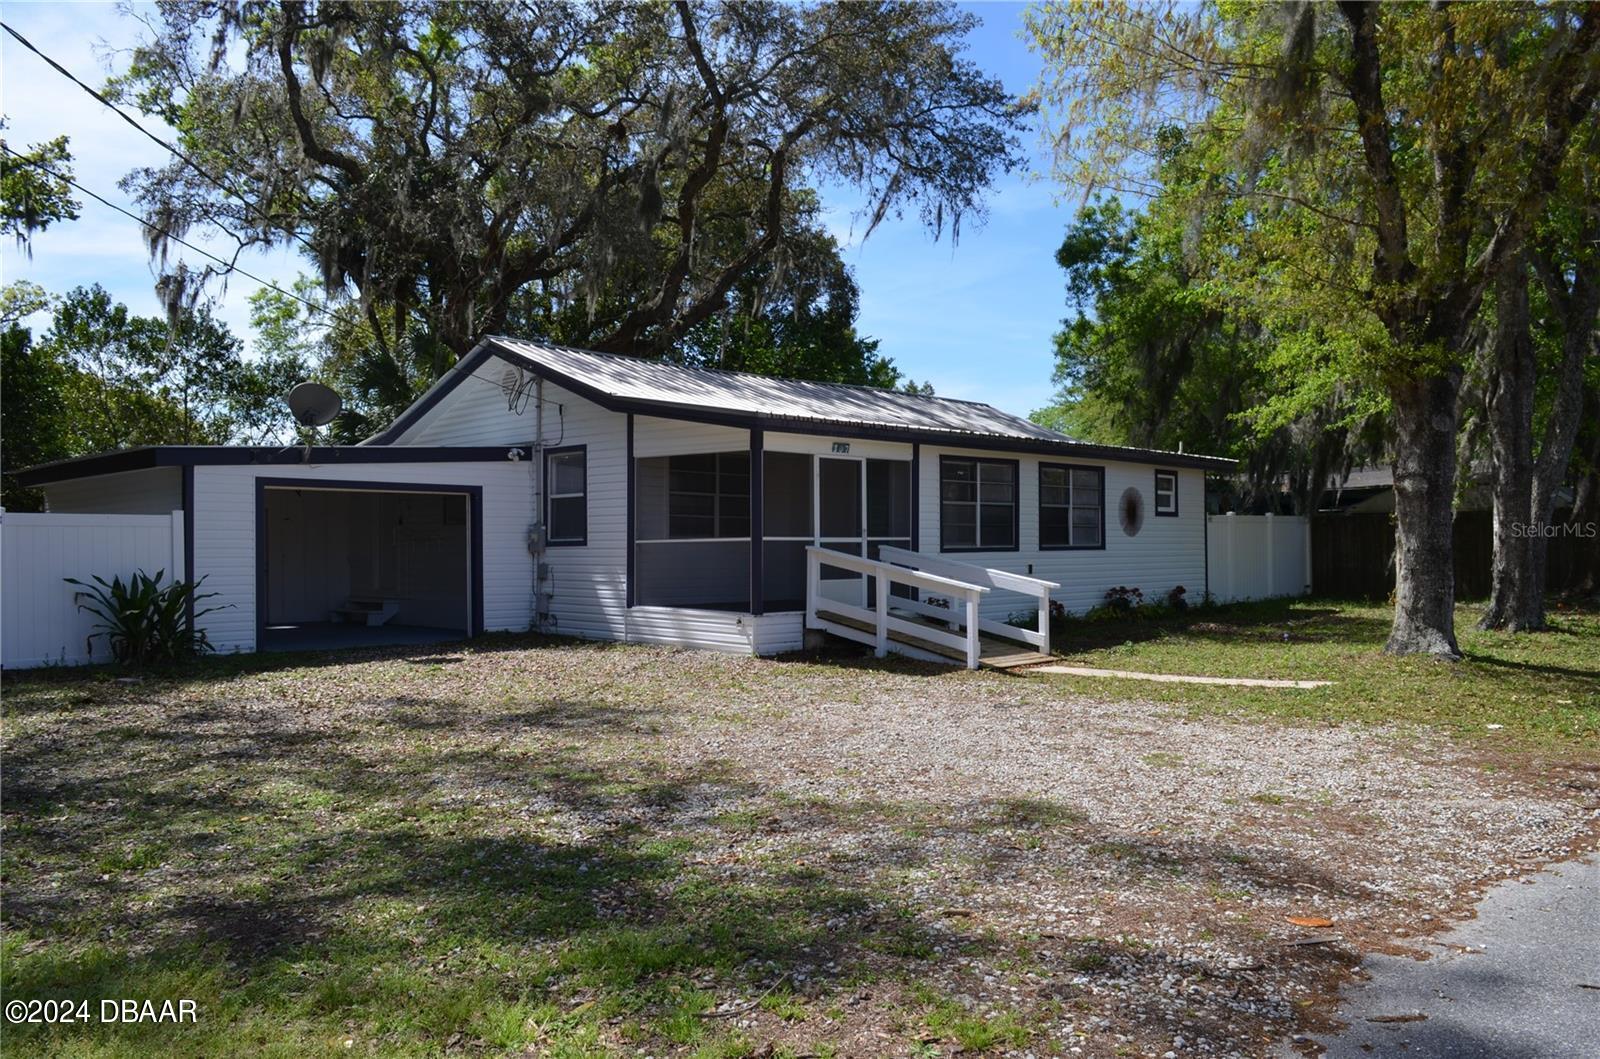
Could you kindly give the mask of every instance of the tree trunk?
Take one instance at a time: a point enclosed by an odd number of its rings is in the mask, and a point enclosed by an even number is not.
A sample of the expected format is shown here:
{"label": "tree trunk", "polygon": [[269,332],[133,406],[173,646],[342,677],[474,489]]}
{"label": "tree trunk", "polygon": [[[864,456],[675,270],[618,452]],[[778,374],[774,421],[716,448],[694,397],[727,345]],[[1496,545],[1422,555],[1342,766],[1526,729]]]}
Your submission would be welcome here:
{"label": "tree trunk", "polygon": [[1533,576],[1532,537],[1529,524],[1532,508],[1533,453],[1532,436],[1535,366],[1529,319],[1527,268],[1519,259],[1497,282],[1496,323],[1491,342],[1486,388],[1492,473],[1493,513],[1492,589],[1488,607],[1478,624],[1480,628],[1519,631],[1530,628],[1529,615],[1542,610]]}
{"label": "tree trunk", "polygon": [[[1580,537],[1571,589],[1579,598],[1600,595],[1600,538],[1594,535],[1600,524],[1600,428],[1591,427],[1587,455],[1587,472],[1577,484],[1570,523],[1586,536]],[[1591,424],[1600,422],[1600,394],[1593,388],[1586,388],[1586,404],[1590,407]]]}
{"label": "tree trunk", "polygon": [[1454,369],[1390,387],[1396,442],[1393,468],[1396,499],[1396,610],[1386,651],[1395,654],[1428,654],[1456,660],[1461,657],[1454,630],[1453,514],[1457,402],[1461,371]]}
{"label": "tree trunk", "polygon": [[[1542,530],[1553,517],[1557,491],[1565,480],[1583,417],[1586,396],[1584,384],[1585,363],[1597,345],[1596,323],[1600,316],[1600,282],[1589,268],[1580,264],[1570,291],[1559,269],[1536,255],[1550,300],[1560,313],[1563,332],[1562,358],[1546,429],[1532,475],[1530,518],[1536,530]],[[1529,567],[1530,589],[1522,614],[1526,628],[1543,628],[1545,624],[1544,596],[1547,576],[1549,537],[1537,531],[1529,539]],[[1600,236],[1600,224],[1590,224],[1591,231]]]}

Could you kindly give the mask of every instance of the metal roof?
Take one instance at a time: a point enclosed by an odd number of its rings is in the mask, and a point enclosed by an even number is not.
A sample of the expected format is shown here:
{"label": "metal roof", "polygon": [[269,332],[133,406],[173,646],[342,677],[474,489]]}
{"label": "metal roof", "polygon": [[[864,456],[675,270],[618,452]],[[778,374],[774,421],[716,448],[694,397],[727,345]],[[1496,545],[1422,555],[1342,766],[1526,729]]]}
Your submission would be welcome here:
{"label": "metal roof", "polygon": [[[1236,459],[1084,442],[979,402],[911,394],[877,387],[816,382],[683,366],[505,336],[490,336],[457,365],[456,375],[475,366],[486,352],[529,367],[607,408],[665,417],[803,431],[930,441],[1007,452],[1031,452],[1092,459],[1146,462],[1221,471],[1234,469]],[[388,444],[450,388],[448,376],[372,442]]]}
{"label": "metal roof", "polygon": [[504,336],[489,337],[499,349],[563,376],[580,380],[616,399],[748,415],[762,418],[805,420],[1069,443],[1076,439],[977,402],[911,394],[877,387],[785,379],[747,373],[687,367],[629,356],[600,353]]}

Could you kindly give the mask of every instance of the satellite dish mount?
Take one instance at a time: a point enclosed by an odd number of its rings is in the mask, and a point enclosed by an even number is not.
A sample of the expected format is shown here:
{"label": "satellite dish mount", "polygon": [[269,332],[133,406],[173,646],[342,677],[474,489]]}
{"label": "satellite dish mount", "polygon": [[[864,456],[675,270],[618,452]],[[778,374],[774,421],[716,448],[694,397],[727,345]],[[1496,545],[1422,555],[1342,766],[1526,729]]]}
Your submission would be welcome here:
{"label": "satellite dish mount", "polygon": [[332,421],[342,411],[342,401],[337,392],[325,385],[314,382],[304,382],[293,387],[287,396],[287,403],[298,425],[307,429],[323,426]]}

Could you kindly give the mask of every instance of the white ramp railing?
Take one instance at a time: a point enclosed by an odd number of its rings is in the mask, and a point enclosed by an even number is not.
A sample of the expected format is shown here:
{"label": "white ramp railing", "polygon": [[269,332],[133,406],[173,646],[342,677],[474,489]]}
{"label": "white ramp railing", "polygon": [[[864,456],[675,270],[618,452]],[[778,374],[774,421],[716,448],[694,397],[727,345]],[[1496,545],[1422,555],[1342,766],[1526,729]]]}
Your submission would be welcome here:
{"label": "white ramp railing", "polygon": [[[805,619],[807,629],[819,629],[873,646],[878,658],[891,649],[904,650],[892,645],[891,632],[959,652],[970,670],[978,668],[980,655],[978,603],[988,587],[814,546],[807,546],[807,589]],[[871,609],[821,595],[823,565],[876,578],[875,606]],[[948,597],[961,608],[942,609],[901,597],[892,597],[893,608],[927,614],[964,628],[962,635],[892,615],[890,585],[897,584]]]}
{"label": "white ramp railing", "polygon": [[[880,546],[879,557],[883,561],[998,591],[1010,591],[1030,597],[1037,607],[1036,628],[1032,630],[986,619],[979,619],[979,627],[984,632],[1030,644],[1042,653],[1048,654],[1050,650],[1050,592],[1061,587],[1059,583],[974,564],[890,546]],[[919,612],[938,614],[937,608],[913,608]],[[909,602],[897,599],[894,603],[897,607]]]}

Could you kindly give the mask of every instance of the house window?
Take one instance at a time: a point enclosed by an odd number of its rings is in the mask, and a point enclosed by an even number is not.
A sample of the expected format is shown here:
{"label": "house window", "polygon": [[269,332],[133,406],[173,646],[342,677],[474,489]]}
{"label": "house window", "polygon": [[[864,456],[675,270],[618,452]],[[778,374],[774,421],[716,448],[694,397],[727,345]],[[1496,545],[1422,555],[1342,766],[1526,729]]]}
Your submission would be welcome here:
{"label": "house window", "polygon": [[1179,515],[1178,502],[1178,474],[1173,471],[1156,470],[1154,477],[1154,515],[1173,517]]}
{"label": "house window", "polygon": [[1104,468],[1041,463],[1039,473],[1040,547],[1044,549],[1099,548],[1104,547]]}
{"label": "house window", "polygon": [[750,464],[748,451],[671,456],[667,466],[668,538],[675,539],[747,538],[750,533]]}
{"label": "house window", "polygon": [[1016,461],[943,456],[940,461],[941,479],[941,551],[1016,550],[1018,534],[1018,465]]}
{"label": "house window", "polygon": [[586,543],[587,521],[586,480],[586,450],[580,447],[575,449],[553,450],[546,453],[546,511],[547,542],[552,545],[580,545]]}

